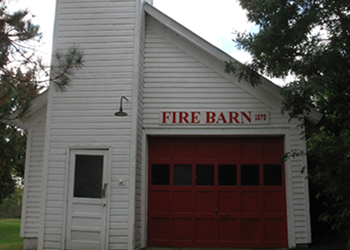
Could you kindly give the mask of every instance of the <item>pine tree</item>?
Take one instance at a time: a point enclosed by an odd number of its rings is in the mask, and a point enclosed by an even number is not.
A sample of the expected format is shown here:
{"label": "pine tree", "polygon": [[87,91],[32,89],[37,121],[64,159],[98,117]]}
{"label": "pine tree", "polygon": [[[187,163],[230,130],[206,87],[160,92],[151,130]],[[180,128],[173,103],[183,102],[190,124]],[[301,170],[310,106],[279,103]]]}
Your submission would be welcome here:
{"label": "pine tree", "polygon": [[[70,81],[76,68],[79,69],[83,66],[83,54],[78,48],[73,47],[65,53],[55,53],[56,65],[49,68],[43,64],[41,59],[36,56],[36,52],[34,44],[40,43],[42,36],[38,25],[34,25],[31,20],[27,10],[19,10],[12,13],[8,11],[6,0],[0,0],[0,120],[14,112],[24,113],[29,106],[32,99],[36,97],[49,81],[63,91]],[[15,183],[13,176],[17,175],[23,178],[26,141],[26,134],[23,130],[4,124],[0,124],[0,203],[14,191]],[[49,79],[42,80],[41,76],[47,76]]]}

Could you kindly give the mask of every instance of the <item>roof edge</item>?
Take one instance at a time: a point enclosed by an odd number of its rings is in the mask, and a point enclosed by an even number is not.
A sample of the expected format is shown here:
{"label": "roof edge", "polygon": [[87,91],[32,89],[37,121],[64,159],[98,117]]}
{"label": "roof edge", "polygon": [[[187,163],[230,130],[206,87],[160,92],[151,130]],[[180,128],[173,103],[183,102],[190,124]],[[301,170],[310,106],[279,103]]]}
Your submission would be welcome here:
{"label": "roof edge", "polygon": [[29,117],[42,108],[47,104],[48,96],[48,89],[42,93],[32,100],[30,102],[28,109],[23,112],[23,110],[18,110],[14,112],[0,120],[0,122],[13,126],[21,128],[25,130],[29,129],[28,128],[28,123],[27,121]]}

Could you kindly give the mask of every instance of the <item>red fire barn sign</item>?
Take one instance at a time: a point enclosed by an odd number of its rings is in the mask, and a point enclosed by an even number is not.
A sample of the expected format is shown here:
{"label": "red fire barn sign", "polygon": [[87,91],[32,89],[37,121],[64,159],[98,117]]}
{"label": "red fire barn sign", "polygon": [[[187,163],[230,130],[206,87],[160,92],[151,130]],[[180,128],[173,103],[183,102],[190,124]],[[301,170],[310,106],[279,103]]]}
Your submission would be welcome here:
{"label": "red fire barn sign", "polygon": [[261,124],[269,124],[270,122],[269,111],[251,111],[247,110],[243,111],[234,110],[230,111],[194,111],[161,111],[159,114],[159,124],[164,125],[214,125],[233,124],[238,125]]}

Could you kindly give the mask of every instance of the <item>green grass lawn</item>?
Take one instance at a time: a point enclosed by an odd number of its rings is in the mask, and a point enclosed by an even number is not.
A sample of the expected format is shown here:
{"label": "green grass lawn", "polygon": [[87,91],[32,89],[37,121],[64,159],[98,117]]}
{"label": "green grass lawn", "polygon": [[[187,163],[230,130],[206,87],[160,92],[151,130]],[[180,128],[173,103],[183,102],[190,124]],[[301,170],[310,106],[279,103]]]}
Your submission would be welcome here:
{"label": "green grass lawn", "polygon": [[20,219],[0,219],[0,250],[19,250],[23,249],[23,240],[20,236]]}
{"label": "green grass lawn", "polygon": [[[23,240],[20,236],[20,219],[0,219],[0,250],[23,250]],[[317,244],[316,246],[312,246],[312,245],[308,248],[296,248],[292,250],[341,250],[346,249],[346,242],[340,242],[334,241],[336,242],[331,242],[327,244]]]}

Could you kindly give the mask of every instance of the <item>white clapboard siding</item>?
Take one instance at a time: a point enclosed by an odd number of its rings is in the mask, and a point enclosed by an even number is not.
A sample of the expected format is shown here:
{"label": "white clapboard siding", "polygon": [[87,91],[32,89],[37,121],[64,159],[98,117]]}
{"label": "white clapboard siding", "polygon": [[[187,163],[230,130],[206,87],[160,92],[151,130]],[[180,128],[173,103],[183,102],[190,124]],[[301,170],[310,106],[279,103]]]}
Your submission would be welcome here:
{"label": "white clapboard siding", "polygon": [[[309,211],[309,206],[308,199],[309,199],[307,179],[306,157],[299,157],[290,160],[292,168],[292,188],[294,216],[296,244],[304,244],[310,242],[311,238],[310,232]],[[303,139],[305,135],[301,129],[297,127],[292,127],[290,135],[290,144],[291,150],[296,150],[305,152],[306,149],[304,140]]]}
{"label": "white clapboard siding", "polygon": [[[302,139],[302,132],[296,120],[289,121],[287,116],[282,115],[279,108],[269,104],[240,87],[242,83],[238,83],[238,79],[234,80],[229,79],[199,60],[199,56],[191,53],[189,49],[185,50],[183,48],[194,46],[184,39],[170,39],[177,36],[171,35],[169,31],[152,18],[148,16],[146,35],[145,58],[145,77],[143,122],[146,129],[162,132],[159,125],[159,112],[163,110],[189,110],[193,109],[202,110],[247,110],[268,110],[270,114],[270,126],[260,126],[259,134],[268,134],[271,128],[275,128],[284,133],[286,137],[286,150],[305,150],[305,143]],[[286,161],[288,176],[287,181],[290,185],[287,204],[289,216],[289,240],[291,245],[310,243],[308,189],[306,178],[307,172],[302,173],[302,168],[306,166],[306,157],[300,157]],[[264,133],[263,129],[270,129]],[[176,126],[171,128],[175,130]]]}
{"label": "white clapboard siding", "polygon": [[144,183],[146,177],[143,170],[142,165],[143,161],[142,160],[144,156],[142,151],[143,147],[143,125],[142,121],[143,113],[143,107],[144,85],[144,69],[145,39],[145,29],[146,24],[145,13],[143,10],[144,3],[142,3],[140,15],[140,35],[139,39],[140,47],[139,49],[140,51],[138,67],[139,74],[138,87],[137,91],[138,95],[137,120],[136,147],[136,159],[135,194],[135,212],[134,216],[135,220],[134,245],[135,250],[145,246],[143,237],[142,239],[143,227],[146,221],[142,221],[142,214],[145,210],[145,201],[141,199],[144,195],[145,190],[142,190],[145,188]]}
{"label": "white clapboard siding", "polygon": [[[130,203],[129,199],[130,183],[130,144],[132,104],[138,101],[133,99],[132,92],[134,60],[135,32],[135,21],[136,1],[126,0],[111,1],[103,0],[97,2],[89,0],[58,0],[55,28],[54,43],[54,49],[65,50],[74,44],[84,51],[84,68],[76,72],[74,79],[64,92],[52,91],[49,102],[51,102],[50,117],[49,145],[46,191],[46,207],[44,211],[43,242],[41,246],[45,249],[61,249],[64,243],[66,207],[65,199],[67,194],[67,154],[71,148],[111,149],[110,172],[109,217],[108,228],[108,249],[127,249],[129,238],[129,215]],[[113,115],[118,110],[121,96],[126,96],[130,102],[123,101],[123,108],[129,115],[125,117],[117,117]],[[125,180],[124,185],[118,185],[120,177]]]}
{"label": "white clapboard siding", "polygon": [[46,106],[32,115],[30,128],[28,132],[27,141],[27,159],[25,168],[24,191],[24,197],[22,210],[21,231],[21,237],[28,238],[37,238],[39,230],[40,207],[42,184],[43,153],[44,149],[44,145],[46,113]]}
{"label": "white clapboard siding", "polygon": [[[149,24],[146,35],[145,74],[144,108],[144,127],[158,125],[158,120],[159,112],[163,110],[199,109],[203,110],[210,109],[217,109],[225,110],[234,108],[239,110],[250,109],[256,109],[267,110],[271,108],[237,86],[225,79],[214,71],[181,50],[154,32]],[[153,46],[154,42],[161,47]],[[166,57],[163,56],[166,52]]]}
{"label": "white clapboard siding", "polygon": [[[64,249],[67,204],[68,156],[70,148],[106,149],[110,151],[110,176],[108,214],[108,249],[139,249],[145,246],[147,190],[147,172],[145,166],[147,155],[147,142],[145,132],[153,130],[153,134],[160,133],[158,121],[159,111],[164,110],[198,109],[231,110],[269,110],[271,125],[256,127],[255,132],[265,129],[283,131],[287,139],[286,146],[287,150],[305,150],[305,143],[300,141],[300,131],[296,121],[288,122],[288,117],[282,115],[278,108],[256,95],[256,91],[251,93],[236,79],[226,77],[202,60],[195,45],[166,29],[148,15],[147,23],[141,6],[144,0],[81,0],[58,0],[54,42],[54,49],[64,50],[73,45],[79,46],[85,53],[83,70],[77,71],[72,82],[63,93],[52,89],[49,97],[46,148],[44,160],[40,153],[44,147],[44,141],[36,136],[31,136],[31,165],[27,174],[29,181],[26,188],[27,198],[22,233],[26,237],[39,237],[39,249]],[[310,239],[306,174],[300,173],[306,162],[304,156],[287,161],[288,181],[290,194],[287,201],[290,227],[288,232],[291,243],[308,243]],[[115,117],[114,113],[118,110],[121,96],[126,96],[130,102],[123,101],[123,110],[129,114],[125,117]],[[39,206],[40,196],[45,197],[40,211]],[[208,58],[208,53],[203,50],[203,57]],[[45,126],[43,120],[42,125],[42,139]],[[41,127],[37,126],[34,130],[39,132]],[[41,214],[39,227],[39,210]],[[118,183],[121,178],[124,184]],[[194,52],[187,48],[195,48]]]}

